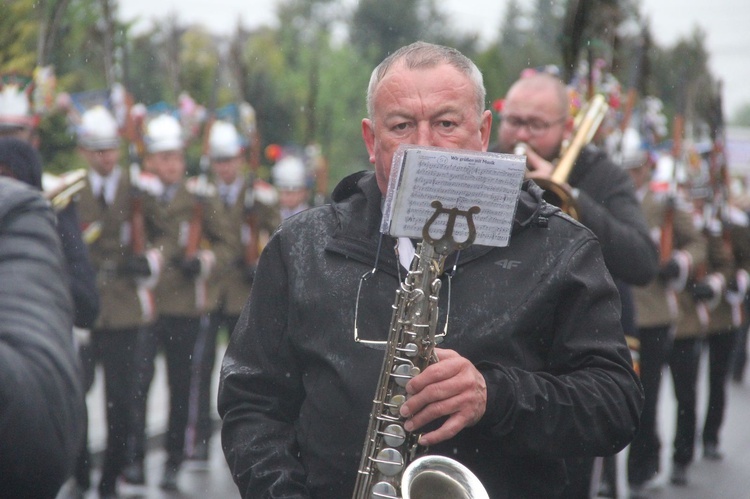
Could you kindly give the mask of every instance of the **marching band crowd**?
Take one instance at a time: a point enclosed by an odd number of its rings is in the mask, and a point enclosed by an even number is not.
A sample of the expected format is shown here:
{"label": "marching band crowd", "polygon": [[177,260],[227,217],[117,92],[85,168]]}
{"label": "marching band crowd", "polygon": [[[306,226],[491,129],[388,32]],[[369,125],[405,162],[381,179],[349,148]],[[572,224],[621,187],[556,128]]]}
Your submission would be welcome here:
{"label": "marching band crowd", "polygon": [[[213,426],[211,391],[219,331],[232,335],[253,284],[258,257],[281,221],[313,206],[312,174],[303,154],[278,154],[268,183],[247,167],[247,149],[253,143],[236,120],[205,117],[205,145],[199,174],[187,177],[185,124],[174,111],[139,115],[133,105],[122,116],[107,99],[70,115],[86,170],[42,178],[41,165],[33,146],[35,121],[26,91],[6,82],[0,91],[0,174],[25,181],[42,191],[55,209],[75,307],[75,329],[82,387],[90,389],[95,365],[101,365],[106,393],[107,443],[97,485],[100,498],[117,497],[117,481],[144,485],[146,403],[157,353],[165,357],[169,384],[169,416],[165,442],[166,460],[159,483],[162,490],[176,490],[183,461],[206,462]],[[743,381],[748,323],[747,303],[750,266],[750,217],[729,176],[720,133],[703,147],[677,137],[665,142],[664,118],[652,99],[624,128],[611,111],[598,133],[577,159],[589,164],[571,175],[567,186],[582,212],[578,219],[599,237],[605,262],[622,295],[622,323],[646,397],[639,428],[628,450],[628,480],[631,497],[647,497],[654,478],[660,473],[661,439],[656,416],[662,373],[667,366],[674,383],[677,407],[670,479],[675,486],[688,486],[698,438],[703,459],[722,460],[721,428],[727,404],[727,382]],[[555,103],[561,89],[549,74],[528,74],[510,89],[501,109],[497,151],[511,153],[520,141],[528,146],[529,178],[548,177],[564,149],[563,138],[574,134],[573,121],[556,121],[557,111],[535,121],[528,116]],[[616,496],[610,461],[606,459],[567,463],[581,481],[568,491],[568,497]],[[709,394],[705,420],[698,422],[697,377],[703,349],[708,349]],[[90,457],[84,437],[72,473],[81,494],[92,486]],[[591,484],[596,466],[604,468],[602,483]]]}

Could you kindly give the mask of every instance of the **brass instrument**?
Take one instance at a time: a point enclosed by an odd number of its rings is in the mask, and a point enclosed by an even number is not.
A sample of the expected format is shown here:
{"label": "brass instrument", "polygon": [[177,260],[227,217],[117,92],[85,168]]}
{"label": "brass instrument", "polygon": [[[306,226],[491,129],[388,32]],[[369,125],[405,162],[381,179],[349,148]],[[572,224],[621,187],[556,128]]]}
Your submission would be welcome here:
{"label": "brass instrument", "polygon": [[[467,247],[474,242],[476,234],[472,216],[480,211],[476,206],[466,211],[460,211],[456,208],[444,209],[439,201],[433,201],[432,205],[436,210],[423,229],[423,237],[406,278],[397,291],[384,360],[374,400],[356,483],[353,499],[383,498],[388,499],[445,498],[463,498],[490,499],[476,476],[460,463],[442,456],[424,456],[416,459],[419,435],[405,430],[403,426],[406,421],[398,412],[406,397],[405,387],[408,381],[437,360],[434,353],[438,315],[438,300],[442,274],[446,257],[453,251]],[[458,215],[466,216],[469,232],[466,242],[458,243],[453,238],[453,226]],[[448,222],[445,233],[438,241],[430,237],[429,228],[440,214],[448,214]]]}
{"label": "brass instrument", "polygon": [[59,176],[48,173],[44,173],[42,178],[43,192],[44,197],[49,201],[55,212],[59,212],[66,208],[73,199],[86,185],[86,179],[87,173],[85,169],[77,169],[65,173]]}
{"label": "brass instrument", "polygon": [[549,179],[535,179],[534,181],[545,191],[544,198],[549,203],[559,207],[566,213],[575,219],[579,219],[579,213],[576,201],[567,185],[567,180],[582,149],[592,140],[603,120],[609,108],[603,95],[597,94],[590,100],[577,116],[574,127],[575,131],[572,141],[565,149],[554,171]]}

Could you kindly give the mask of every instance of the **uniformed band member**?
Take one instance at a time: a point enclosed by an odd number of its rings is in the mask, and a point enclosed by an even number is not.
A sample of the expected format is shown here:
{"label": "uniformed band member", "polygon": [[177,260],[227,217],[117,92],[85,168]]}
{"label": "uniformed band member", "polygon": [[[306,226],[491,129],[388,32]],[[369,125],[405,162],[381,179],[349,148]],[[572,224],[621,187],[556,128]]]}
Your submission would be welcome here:
{"label": "uniformed band member", "polygon": [[[165,266],[155,291],[158,318],[153,327],[146,330],[138,354],[139,360],[152,368],[157,349],[160,345],[166,359],[170,398],[169,418],[165,446],[167,457],[160,485],[164,490],[176,490],[179,471],[184,458],[185,431],[188,419],[192,361],[200,327],[207,327],[207,314],[215,308],[218,298],[218,288],[210,278],[213,272],[228,261],[234,243],[229,238],[230,231],[217,196],[207,188],[209,184],[203,179],[186,179],[182,131],[178,121],[165,113],[147,123],[145,141],[146,147],[145,168],[159,177],[163,187],[159,200],[166,233],[161,241]],[[134,428],[134,465],[142,467],[143,452],[145,437],[145,398],[152,377],[147,375],[138,391],[140,408],[135,411],[142,418],[138,427]]]}
{"label": "uniformed band member", "polygon": [[[196,359],[200,361],[196,371],[199,377],[199,383],[194,383],[192,388],[200,390],[197,395],[198,405],[197,413],[192,410],[187,433],[186,454],[192,461],[207,462],[209,445],[213,427],[211,415],[215,413],[212,402],[211,392],[218,331],[224,326],[229,334],[233,331],[243,307],[249,296],[260,251],[279,223],[278,194],[270,184],[245,173],[241,138],[234,125],[226,121],[215,121],[211,127],[208,142],[213,182],[222,205],[221,217],[227,220],[230,233],[226,238],[237,243],[233,248],[228,263],[213,275],[218,286],[218,305],[210,315],[209,326],[196,344]],[[196,400],[191,393],[191,401]]]}
{"label": "uniformed band member", "polygon": [[670,364],[677,401],[677,418],[670,481],[676,485],[687,485],[689,481],[689,467],[694,457],[696,431],[698,427],[697,408],[697,380],[702,348],[705,343],[708,347],[708,373],[709,389],[707,407],[701,434],[703,457],[710,460],[721,460],[719,432],[723,422],[726,403],[726,386],[732,354],[738,329],[743,322],[743,302],[747,289],[747,262],[748,257],[747,232],[748,221],[744,213],[733,214],[732,206],[726,206],[723,216],[709,208],[711,190],[706,186],[694,185],[691,191],[694,207],[693,220],[696,227],[703,232],[707,245],[707,264],[689,287],[689,291],[680,295],[681,318],[678,324]]}
{"label": "uniformed band member", "polygon": [[35,119],[31,111],[31,105],[29,95],[29,86],[17,81],[12,81],[4,82],[0,81],[0,137],[10,137],[22,140],[36,146],[35,141]]}
{"label": "uniformed band member", "polygon": [[272,179],[274,186],[279,190],[279,202],[282,220],[309,208],[311,195],[308,180],[307,171],[303,161],[296,156],[288,155],[279,160],[274,166],[272,170]]}
{"label": "uniformed band member", "polygon": [[[140,193],[136,194],[138,180],[132,177],[132,171],[119,166],[120,146],[118,127],[112,115],[102,106],[86,111],[83,115],[78,137],[79,150],[89,166],[86,188],[81,191],[78,202],[81,226],[96,272],[102,309],[92,330],[91,339],[94,359],[103,366],[106,397],[107,431],[107,447],[98,488],[101,497],[113,497],[116,493],[116,482],[125,463],[125,449],[128,432],[128,416],[132,404],[134,357],[139,329],[153,320],[156,315],[151,290],[158,277],[161,265],[161,254],[153,242],[164,234],[154,198]],[[135,197],[142,201],[143,234],[136,233],[140,224],[134,224],[133,209]],[[138,248],[136,242],[146,245]]]}
{"label": "uniformed band member", "polygon": [[[645,398],[638,432],[630,446],[628,457],[628,481],[632,497],[638,497],[645,492],[649,481],[656,477],[660,470],[661,443],[658,431],[657,411],[662,371],[668,363],[678,314],[677,293],[684,290],[689,278],[694,279],[696,268],[703,266],[706,253],[705,240],[693,224],[691,213],[686,201],[675,198],[676,194],[669,191],[669,183],[651,181],[655,164],[648,151],[643,147],[639,134],[630,128],[623,137],[623,156],[622,165],[630,174],[636,187],[636,192],[654,240],[662,252],[672,251],[667,255],[662,255],[658,277],[646,286],[633,286],[638,331],[640,376]],[[659,162],[659,171],[672,172],[674,168],[664,162],[674,162],[670,156],[664,156]]]}

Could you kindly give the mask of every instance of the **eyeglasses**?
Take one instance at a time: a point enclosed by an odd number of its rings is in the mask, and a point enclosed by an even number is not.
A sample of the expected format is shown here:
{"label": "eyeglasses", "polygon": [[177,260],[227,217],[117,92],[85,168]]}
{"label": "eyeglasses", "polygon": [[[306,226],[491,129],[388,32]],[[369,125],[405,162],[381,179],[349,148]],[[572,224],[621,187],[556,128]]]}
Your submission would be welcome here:
{"label": "eyeglasses", "polygon": [[509,116],[501,116],[502,122],[503,125],[511,129],[516,130],[525,126],[532,136],[540,136],[547,132],[551,127],[564,122],[566,118],[562,117],[556,120],[549,122],[539,118],[533,118],[525,119],[511,115]]}

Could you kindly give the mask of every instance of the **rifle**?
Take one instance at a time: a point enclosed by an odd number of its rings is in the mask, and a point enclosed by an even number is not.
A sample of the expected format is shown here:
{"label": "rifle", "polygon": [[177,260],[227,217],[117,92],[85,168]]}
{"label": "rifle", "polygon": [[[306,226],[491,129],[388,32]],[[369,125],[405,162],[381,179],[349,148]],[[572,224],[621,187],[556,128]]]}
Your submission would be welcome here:
{"label": "rifle", "polygon": [[722,84],[721,79],[717,84],[717,93],[709,113],[709,131],[712,144],[709,156],[709,166],[712,188],[714,193],[713,202],[716,206],[717,218],[722,222],[722,238],[727,254],[732,255],[733,250],[728,209],[729,204],[730,180],[724,147],[724,125],[722,95]]}
{"label": "rifle", "polygon": [[248,147],[246,152],[246,156],[249,167],[251,173],[256,174],[260,165],[260,137],[258,129],[256,113],[252,105],[247,102],[241,102],[238,106],[238,120],[242,131],[246,133],[248,142]]}
{"label": "rifle", "polygon": [[673,160],[673,167],[667,199],[665,205],[664,219],[662,223],[660,238],[660,264],[663,265],[669,261],[674,247],[674,220],[676,200],[676,187],[675,182],[677,165],[682,155],[682,143],[684,131],[684,116],[683,112],[684,102],[684,97],[681,92],[679,98],[678,109],[674,117],[673,126],[673,139],[671,153]]}
{"label": "rifle", "polygon": [[249,229],[250,236],[244,248],[243,261],[247,269],[254,268],[257,264],[260,252],[259,231],[259,222],[256,210],[255,181],[255,177],[259,164],[259,140],[255,109],[247,102],[241,102],[238,107],[238,120],[241,131],[246,135],[248,143],[247,159],[249,167],[246,180],[246,185],[243,203],[243,208],[246,224]]}
{"label": "rifle", "polygon": [[320,206],[324,204],[327,195],[329,170],[326,158],[322,155],[320,146],[317,144],[311,144],[308,146],[309,156],[309,160],[315,175],[315,190],[313,202],[315,206]]}
{"label": "rifle", "polygon": [[131,248],[134,255],[143,255],[146,250],[146,233],[143,203],[143,191],[140,181],[141,167],[140,169],[141,159],[145,150],[142,131],[142,117],[136,116],[133,111],[134,100],[131,94],[125,90],[125,102],[126,112],[124,129],[122,134],[128,144],[130,183],[130,213],[131,235]]}
{"label": "rifle", "polygon": [[247,179],[247,184],[245,192],[244,202],[245,222],[249,229],[250,236],[245,247],[244,256],[243,260],[247,268],[254,268],[257,264],[260,254],[259,229],[259,222],[255,207],[254,176],[250,172]]}
{"label": "rifle", "polygon": [[219,73],[217,69],[212,88],[211,97],[203,132],[202,143],[202,151],[199,164],[200,171],[194,191],[195,199],[188,229],[188,233],[184,257],[185,261],[189,261],[196,257],[199,249],[201,240],[203,236],[203,222],[205,199],[209,189],[208,184],[208,174],[210,169],[209,142],[211,129],[215,120],[216,101],[218,89]]}

